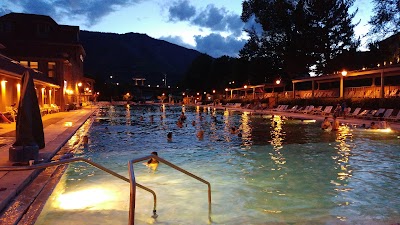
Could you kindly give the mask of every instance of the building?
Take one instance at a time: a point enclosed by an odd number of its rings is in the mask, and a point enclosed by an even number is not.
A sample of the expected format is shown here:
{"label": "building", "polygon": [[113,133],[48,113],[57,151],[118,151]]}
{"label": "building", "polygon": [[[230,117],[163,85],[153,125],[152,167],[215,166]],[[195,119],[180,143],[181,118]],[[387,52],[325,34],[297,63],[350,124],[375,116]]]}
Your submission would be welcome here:
{"label": "building", "polygon": [[88,100],[92,92],[94,80],[84,77],[83,70],[83,65],[85,57],[85,51],[79,40],[79,26],[58,25],[50,16],[18,13],[11,13],[0,17],[0,42],[5,48],[0,50],[2,54],[17,61],[23,66],[39,71],[45,76],[47,83],[55,85],[43,85],[37,89],[38,93],[39,104],[57,104],[62,110],[69,106],[79,104]]}
{"label": "building", "polygon": [[[0,54],[0,112],[14,114],[12,106],[17,107],[18,103],[21,93],[21,79],[23,74],[26,70],[30,70],[34,78],[34,82],[36,89],[39,102],[43,102],[48,102],[49,104],[54,103],[54,99],[50,99],[55,95],[53,93],[61,87],[55,84],[48,78],[43,74],[39,72],[32,69],[27,68],[23,66],[18,62]],[[49,95],[44,95],[44,90],[48,90]],[[44,104],[42,103],[42,108]]]}

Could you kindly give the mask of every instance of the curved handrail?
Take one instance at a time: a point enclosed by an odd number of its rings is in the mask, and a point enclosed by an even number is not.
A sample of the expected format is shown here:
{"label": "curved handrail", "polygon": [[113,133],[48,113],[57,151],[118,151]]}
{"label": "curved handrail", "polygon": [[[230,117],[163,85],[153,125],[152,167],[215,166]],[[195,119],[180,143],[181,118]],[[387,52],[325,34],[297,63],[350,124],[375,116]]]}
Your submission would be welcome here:
{"label": "curved handrail", "polygon": [[[0,167],[0,171],[21,171],[39,169],[43,169],[48,167],[55,166],[72,163],[73,162],[84,162],[91,165],[112,175],[125,181],[130,183],[130,179],[127,178],[101,165],[93,162],[87,159],[79,157],[76,158],[66,159],[65,159],[57,161],[45,163],[29,166],[21,166],[17,167],[13,166],[4,167]],[[153,195],[154,201],[153,209],[153,213],[155,213],[157,200],[156,195],[154,191],[146,187],[135,182],[135,185],[149,192]],[[131,194],[130,193],[131,200],[131,204],[133,203],[134,204],[135,197],[135,193]],[[134,224],[134,223],[133,219],[129,224]]]}
{"label": "curved handrail", "polygon": [[[211,218],[211,186],[209,182],[185,170],[173,164],[166,160],[155,155],[149,155],[144,157],[136,159],[130,160],[128,163],[129,175],[131,180],[130,185],[131,183],[131,193],[135,193],[135,188],[133,184],[135,184],[136,183],[134,174],[133,165],[135,163],[147,160],[151,158],[157,159],[158,161],[163,163],[187,175],[204,183],[208,186],[208,195],[209,213],[208,217],[210,222],[212,221]],[[133,210],[130,210],[130,217],[131,215],[133,219],[134,217],[134,207]],[[156,217],[155,211],[153,211],[153,212]]]}

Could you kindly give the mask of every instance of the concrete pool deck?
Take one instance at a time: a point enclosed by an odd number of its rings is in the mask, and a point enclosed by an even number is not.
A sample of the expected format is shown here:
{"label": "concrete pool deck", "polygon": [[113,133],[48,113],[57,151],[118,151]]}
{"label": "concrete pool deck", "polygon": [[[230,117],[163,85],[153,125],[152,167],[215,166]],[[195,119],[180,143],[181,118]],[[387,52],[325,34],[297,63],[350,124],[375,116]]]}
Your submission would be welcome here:
{"label": "concrete pool deck", "polygon": [[[34,224],[36,217],[40,212],[40,210],[36,210],[34,201],[39,201],[42,207],[49,196],[48,194],[41,198],[40,196],[41,192],[51,193],[58,180],[53,181],[48,177],[54,177],[61,176],[63,171],[57,173],[57,168],[51,168],[44,170],[15,171],[0,171],[0,224]],[[94,112],[97,108],[93,107],[67,112],[61,112],[44,116],[43,119],[46,147],[40,150],[40,159],[50,160]],[[12,166],[12,163],[8,161],[8,149],[15,140],[15,123],[7,124],[0,123],[0,166]],[[273,114],[302,119],[314,119],[319,121],[323,120],[324,116],[299,113],[282,112],[269,110],[254,110],[239,108],[226,108],[233,111],[245,111],[257,114]],[[365,120],[350,118],[345,119],[339,118],[340,123],[354,124],[358,125],[365,124],[369,125],[372,120]],[[389,123],[392,129],[400,131],[400,123]],[[26,214],[27,210],[33,211],[34,217],[31,213]],[[219,109],[224,109],[227,107],[216,107]],[[210,106],[201,106],[205,108]],[[43,185],[43,183],[48,184],[50,185]]]}
{"label": "concrete pool deck", "polygon": [[[45,179],[38,174],[45,173],[47,169],[43,170],[11,171],[0,171],[0,224],[17,224],[21,219],[30,206],[43,189],[39,184],[34,184],[33,180],[38,178]],[[45,141],[46,145],[43,149],[39,150],[39,159],[45,161],[49,161],[75,133],[90,116],[92,115],[96,108],[87,107],[82,109],[45,115],[42,119],[44,128]],[[15,141],[15,122],[10,124],[0,123],[0,166],[11,166],[14,164],[9,161],[9,148]],[[33,186],[33,188],[24,188],[29,185]],[[57,168],[53,168],[48,171],[54,170]],[[51,176],[53,172],[48,175]],[[13,207],[13,200],[15,203]]]}

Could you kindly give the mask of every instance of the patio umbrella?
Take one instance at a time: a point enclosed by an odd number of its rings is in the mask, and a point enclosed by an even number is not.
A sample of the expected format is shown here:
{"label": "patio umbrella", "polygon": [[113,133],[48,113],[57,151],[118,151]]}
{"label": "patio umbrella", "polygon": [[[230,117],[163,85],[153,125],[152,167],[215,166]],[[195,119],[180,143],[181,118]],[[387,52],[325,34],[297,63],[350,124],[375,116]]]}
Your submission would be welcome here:
{"label": "patio umbrella", "polygon": [[21,81],[21,95],[18,107],[18,113],[16,119],[16,140],[12,147],[9,150],[9,160],[15,162],[26,162],[30,160],[38,160],[38,150],[45,147],[43,125],[36,93],[31,72],[30,70],[24,71]]}

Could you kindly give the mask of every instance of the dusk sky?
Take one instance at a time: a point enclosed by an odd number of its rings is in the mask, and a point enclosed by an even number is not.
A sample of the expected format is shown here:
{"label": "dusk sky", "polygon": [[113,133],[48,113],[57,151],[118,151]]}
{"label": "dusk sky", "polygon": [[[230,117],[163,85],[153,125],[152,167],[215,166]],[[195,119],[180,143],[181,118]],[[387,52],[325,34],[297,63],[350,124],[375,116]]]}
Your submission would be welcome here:
{"label": "dusk sky", "polygon": [[[112,0],[108,1],[100,0],[5,0],[0,3],[0,15],[12,12],[16,12],[49,15],[59,24],[79,26],[81,30],[108,32],[121,34],[131,32],[144,33],[154,38],[161,39],[217,57],[227,55],[235,57],[246,42],[246,35],[242,29],[253,24],[244,24],[240,19],[242,8],[242,0],[173,0],[169,1],[161,0]],[[367,24],[373,7],[371,0],[356,0],[353,9],[359,8],[354,23],[361,21],[355,30],[357,36],[363,36],[367,33],[369,28]]]}

